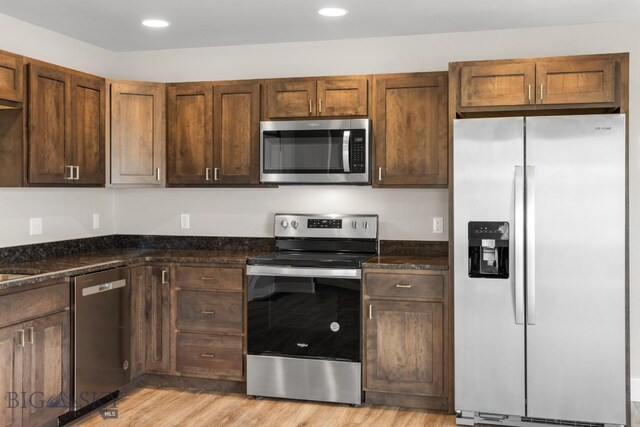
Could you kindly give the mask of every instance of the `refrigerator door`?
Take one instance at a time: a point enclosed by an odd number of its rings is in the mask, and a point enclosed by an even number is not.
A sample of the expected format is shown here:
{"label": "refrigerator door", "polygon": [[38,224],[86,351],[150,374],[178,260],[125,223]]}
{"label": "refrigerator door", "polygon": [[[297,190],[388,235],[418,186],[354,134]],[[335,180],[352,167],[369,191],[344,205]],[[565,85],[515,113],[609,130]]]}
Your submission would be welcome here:
{"label": "refrigerator door", "polygon": [[[524,356],[525,332],[523,311],[522,280],[518,283],[520,289],[516,293],[516,262],[522,262],[522,238],[517,243],[514,236],[523,228],[522,217],[516,219],[516,211],[523,213],[522,199],[517,210],[516,199],[521,199],[523,191],[524,142],[524,118],[500,118],[496,119],[467,119],[454,121],[454,194],[455,284],[454,288],[455,312],[455,410],[510,415],[525,416],[525,367]],[[507,222],[509,230],[509,278],[470,278],[469,273],[469,225],[471,221]],[[516,181],[521,184],[516,189]]]}
{"label": "refrigerator door", "polygon": [[526,118],[527,203],[527,417],[616,424],[626,424],[625,337],[625,179],[625,120],[623,115],[594,115],[590,116],[544,117]]}

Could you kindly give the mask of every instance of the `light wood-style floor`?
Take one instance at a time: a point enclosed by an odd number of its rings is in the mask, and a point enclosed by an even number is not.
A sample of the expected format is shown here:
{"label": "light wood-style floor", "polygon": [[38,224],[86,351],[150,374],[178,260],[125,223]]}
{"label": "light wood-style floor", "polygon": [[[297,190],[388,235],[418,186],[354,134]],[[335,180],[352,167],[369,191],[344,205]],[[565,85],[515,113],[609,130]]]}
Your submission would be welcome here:
{"label": "light wood-style floor", "polygon": [[[436,412],[390,407],[365,406],[357,409],[347,405],[326,404],[285,400],[265,399],[258,400],[242,395],[169,388],[147,387],[134,390],[117,401],[118,419],[105,419],[96,411],[75,422],[72,426],[104,426],[108,427],[135,426],[171,427],[178,426],[239,426],[279,427],[300,426],[310,427],[367,426],[384,427],[423,426],[444,427],[455,426],[455,417]],[[114,407],[111,403],[107,408]]]}

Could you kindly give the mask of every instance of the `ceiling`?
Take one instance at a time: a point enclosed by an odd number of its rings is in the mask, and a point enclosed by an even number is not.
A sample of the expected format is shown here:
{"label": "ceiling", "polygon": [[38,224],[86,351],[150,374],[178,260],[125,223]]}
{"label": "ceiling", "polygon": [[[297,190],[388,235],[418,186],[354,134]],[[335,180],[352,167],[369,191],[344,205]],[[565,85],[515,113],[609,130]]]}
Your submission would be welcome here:
{"label": "ceiling", "polygon": [[[0,0],[0,12],[31,23],[113,51],[130,51],[302,41],[327,40],[530,27],[537,27],[640,19],[639,0]],[[317,15],[317,10],[322,7],[343,7],[349,10],[349,14],[339,18],[328,18]],[[167,29],[150,29],[141,26],[140,21],[146,18],[164,18],[172,23]]]}

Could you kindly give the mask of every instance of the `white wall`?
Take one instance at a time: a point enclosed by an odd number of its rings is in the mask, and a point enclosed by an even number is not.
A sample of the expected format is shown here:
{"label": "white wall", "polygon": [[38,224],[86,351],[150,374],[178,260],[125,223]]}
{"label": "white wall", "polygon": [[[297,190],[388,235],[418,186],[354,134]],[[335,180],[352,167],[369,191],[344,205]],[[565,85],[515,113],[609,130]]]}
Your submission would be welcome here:
{"label": "white wall", "polygon": [[[69,239],[115,234],[115,191],[108,189],[56,189],[28,188],[26,189],[0,189],[0,247],[4,247]],[[43,218],[43,235],[29,236],[30,218]],[[100,229],[93,229],[93,213],[98,213],[100,217]]]}
{"label": "white wall", "polygon": [[[447,218],[447,190],[397,190],[331,186],[295,187],[256,189],[143,189],[117,190],[117,229],[120,234],[161,234],[273,237],[273,213],[332,213],[379,214],[380,238],[385,239],[430,240],[447,240],[447,234],[432,234],[431,217],[436,216]],[[183,212],[190,214],[190,230],[180,229],[180,216]]]}

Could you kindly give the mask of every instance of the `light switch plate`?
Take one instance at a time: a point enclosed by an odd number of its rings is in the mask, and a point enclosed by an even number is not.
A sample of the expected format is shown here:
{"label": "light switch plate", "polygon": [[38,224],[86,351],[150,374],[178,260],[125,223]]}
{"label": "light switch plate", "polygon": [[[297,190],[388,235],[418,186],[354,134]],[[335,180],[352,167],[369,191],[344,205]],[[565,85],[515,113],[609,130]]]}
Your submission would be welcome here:
{"label": "light switch plate", "polygon": [[443,233],[443,217],[433,217],[433,233],[439,234]]}
{"label": "light switch plate", "polygon": [[43,232],[43,223],[42,218],[38,217],[39,218],[30,218],[30,235],[41,235]]}
{"label": "light switch plate", "polygon": [[93,229],[99,229],[100,227],[100,217],[99,213],[94,213],[93,216]]}
{"label": "light switch plate", "polygon": [[190,215],[188,214],[181,214],[181,218],[180,216],[181,222],[181,228],[184,229],[189,229],[190,227]]}

